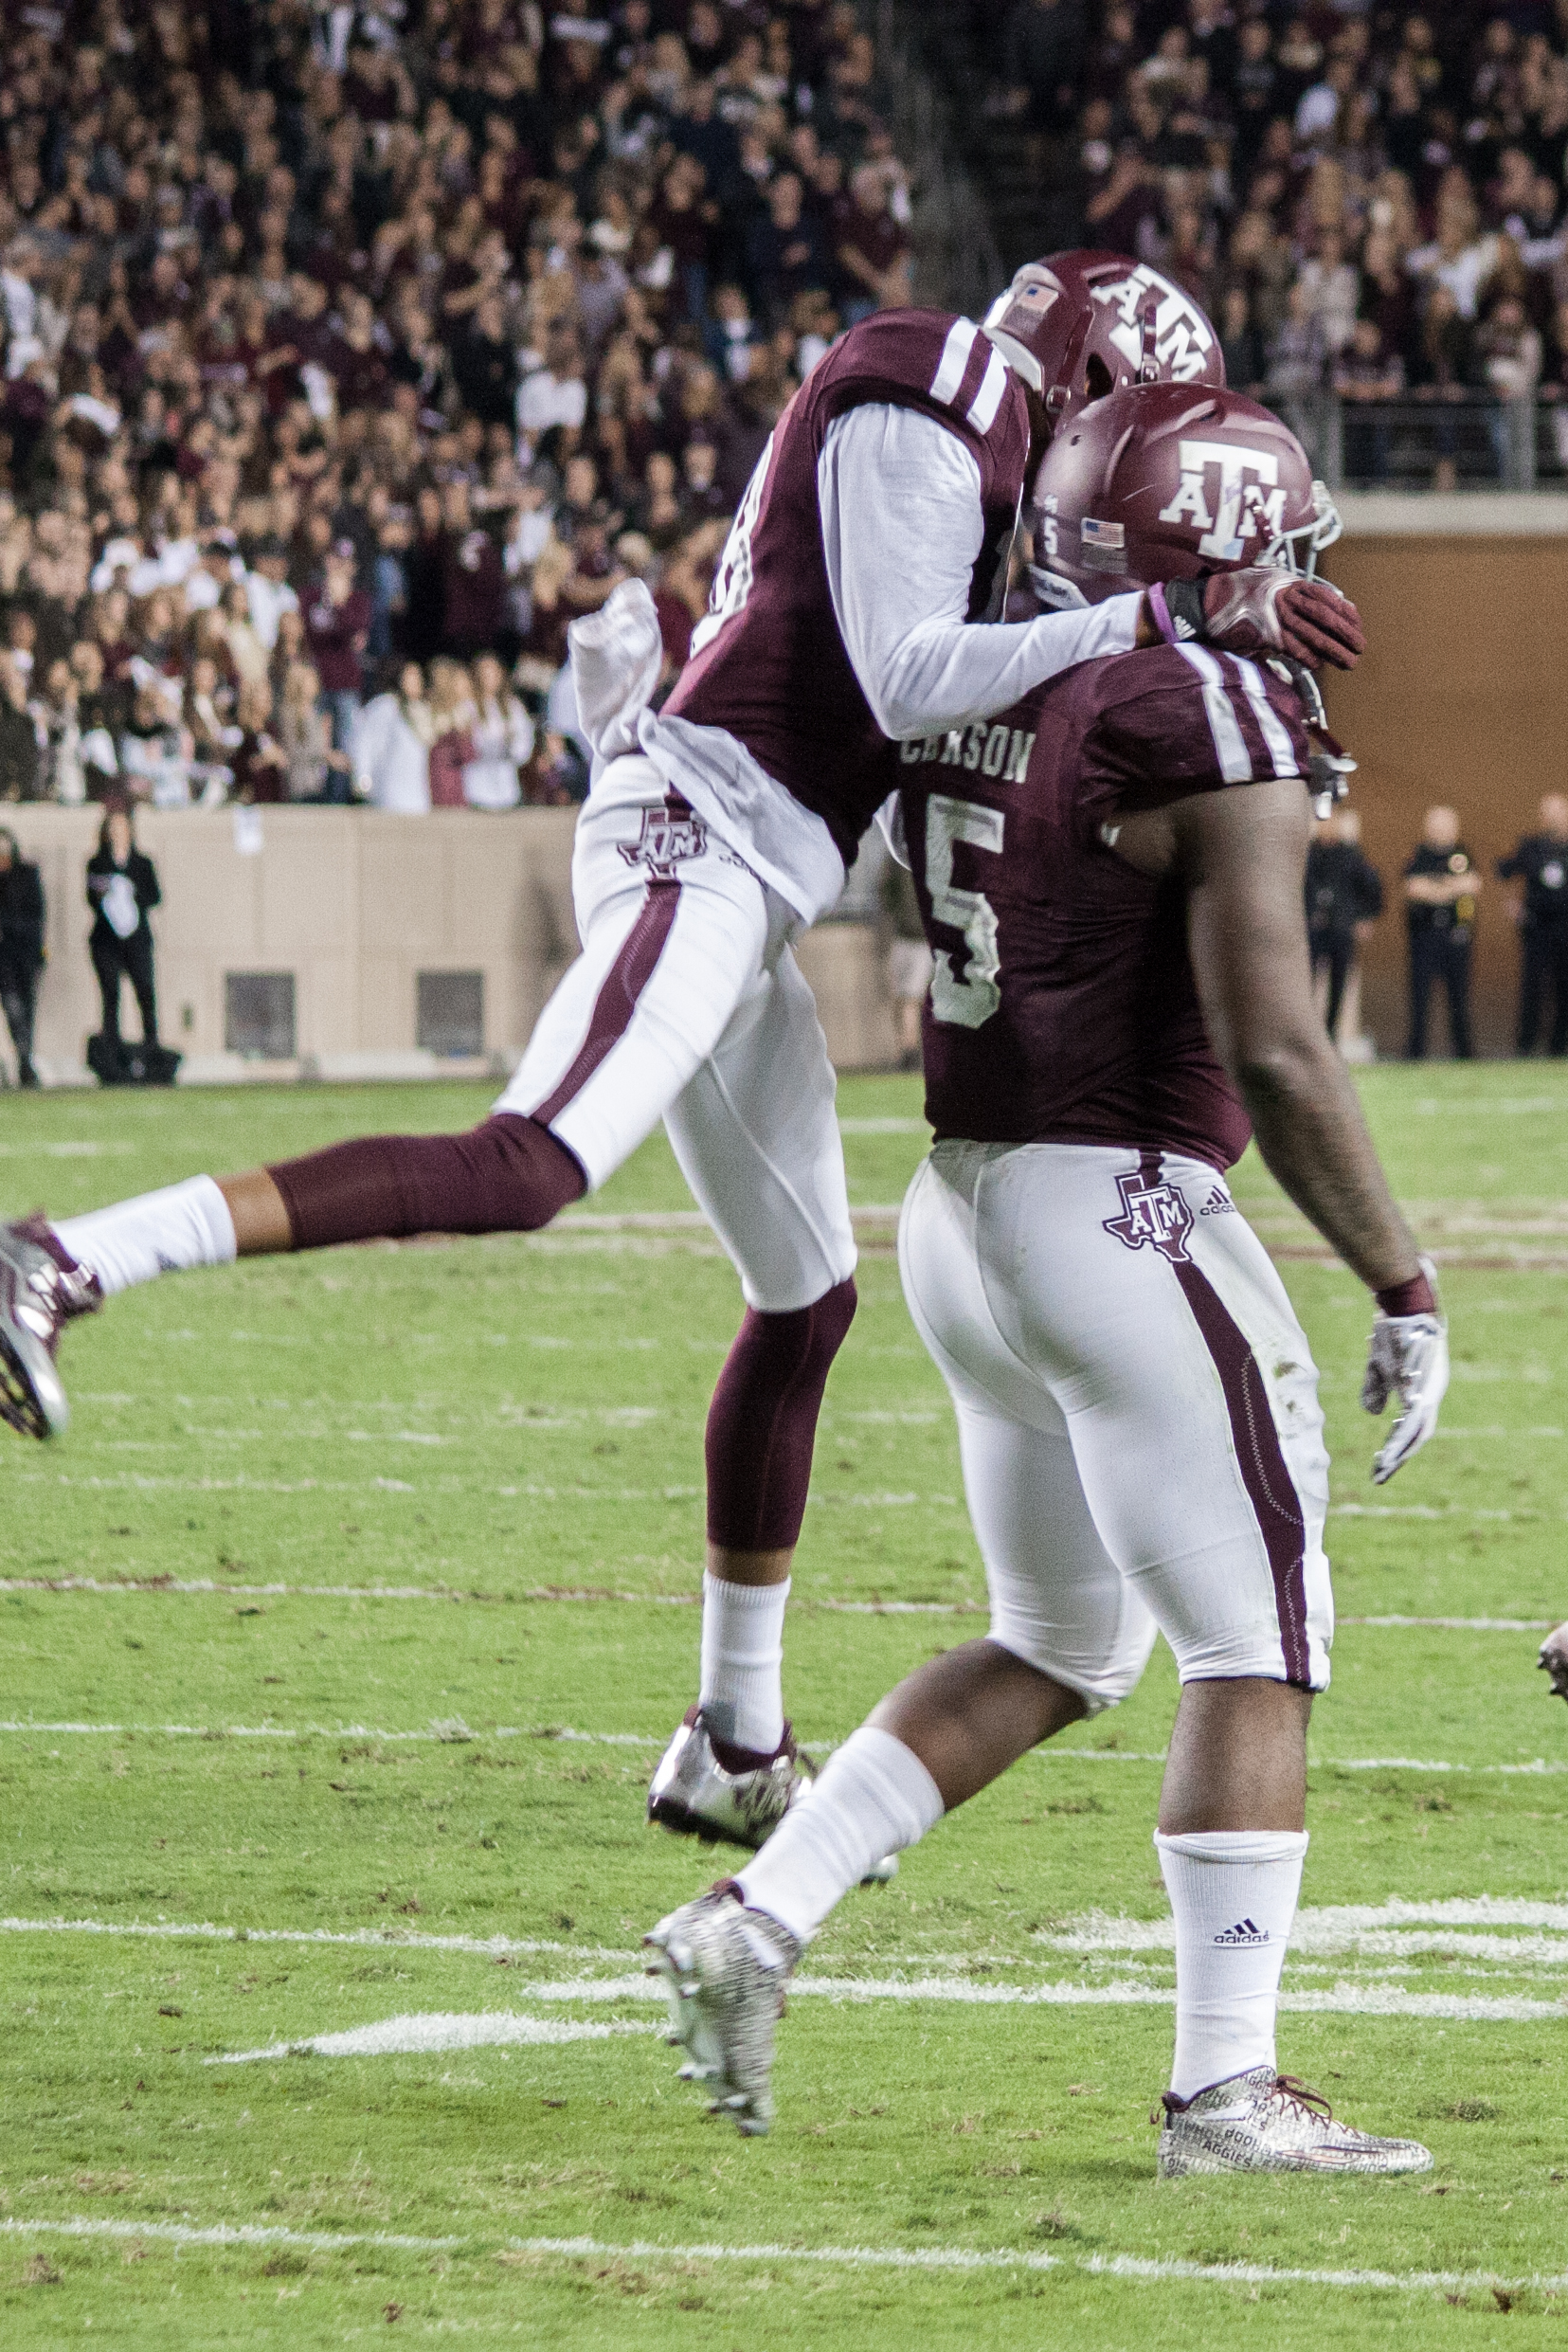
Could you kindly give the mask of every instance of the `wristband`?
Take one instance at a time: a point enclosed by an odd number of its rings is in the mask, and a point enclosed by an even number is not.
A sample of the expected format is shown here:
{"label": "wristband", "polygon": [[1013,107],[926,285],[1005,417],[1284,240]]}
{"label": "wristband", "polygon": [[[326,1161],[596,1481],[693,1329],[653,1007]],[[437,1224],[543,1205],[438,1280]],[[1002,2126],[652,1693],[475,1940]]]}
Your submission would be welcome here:
{"label": "wristband", "polygon": [[1406,1281],[1389,1286],[1375,1293],[1377,1306],[1383,1315],[1391,1319],[1436,1313],[1436,1300],[1430,1279],[1424,1271]]}
{"label": "wristband", "polygon": [[1155,626],[1166,643],[1202,641],[1206,633],[1204,585],[1206,574],[1194,579],[1173,581],[1153,585],[1145,591]]}

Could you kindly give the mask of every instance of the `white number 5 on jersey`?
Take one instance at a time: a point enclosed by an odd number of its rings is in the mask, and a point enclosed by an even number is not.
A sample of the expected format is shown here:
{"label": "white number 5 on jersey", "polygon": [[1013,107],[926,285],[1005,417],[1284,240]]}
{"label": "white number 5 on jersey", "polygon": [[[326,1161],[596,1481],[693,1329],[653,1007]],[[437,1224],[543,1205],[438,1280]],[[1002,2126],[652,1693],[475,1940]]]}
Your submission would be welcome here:
{"label": "white number 5 on jersey", "polygon": [[950,953],[936,948],[930,1003],[936,1020],[972,1029],[984,1024],[1000,1006],[998,924],[994,910],[982,893],[953,886],[953,848],[959,841],[997,854],[1003,846],[1004,816],[1000,810],[935,794],[928,802],[925,846],[926,880],[935,919],[963,932],[967,953],[964,978],[955,977]]}
{"label": "white number 5 on jersey", "polygon": [[726,621],[741,611],[748,600],[753,583],[752,540],[773,452],[774,438],[771,434],[757,462],[732,523],[713,580],[709,609],[694,629],[690,651],[694,658],[712,640]]}

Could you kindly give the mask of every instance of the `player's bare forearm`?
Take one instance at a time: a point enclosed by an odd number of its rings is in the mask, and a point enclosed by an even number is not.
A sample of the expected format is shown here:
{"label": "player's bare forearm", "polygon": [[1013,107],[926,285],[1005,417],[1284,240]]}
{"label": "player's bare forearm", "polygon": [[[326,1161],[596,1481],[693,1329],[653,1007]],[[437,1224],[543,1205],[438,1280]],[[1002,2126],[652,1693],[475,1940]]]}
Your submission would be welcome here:
{"label": "player's bare forearm", "polygon": [[1375,1293],[1414,1278],[1419,1271],[1416,1244],[1392,1197],[1349,1076],[1337,1052],[1325,1038],[1320,1052],[1313,1041],[1249,1062],[1233,1073],[1252,1121],[1260,1154],[1277,1182],[1352,1271]]}
{"label": "player's bare forearm", "polygon": [[1195,798],[1172,810],[1177,857],[1188,883],[1189,941],[1193,968],[1211,1040],[1245,1104],[1266,1164],[1282,1186],[1352,1270],[1376,1292],[1413,1278],[1420,1271],[1414,1240],[1393,1200],[1350,1078],[1314,1007],[1302,896],[1310,805],[1298,779]]}

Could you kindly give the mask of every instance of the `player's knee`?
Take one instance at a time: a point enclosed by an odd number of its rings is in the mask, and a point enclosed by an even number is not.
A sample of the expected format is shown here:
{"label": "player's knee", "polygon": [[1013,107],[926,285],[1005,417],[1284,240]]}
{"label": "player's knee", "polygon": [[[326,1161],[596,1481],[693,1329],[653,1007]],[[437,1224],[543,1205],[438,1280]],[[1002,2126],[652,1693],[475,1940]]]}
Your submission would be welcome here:
{"label": "player's knee", "polygon": [[573,1153],[546,1127],[533,1118],[502,1112],[492,1115],[462,1140],[467,1147],[474,1213],[485,1221],[474,1229],[531,1231],[549,1223],[563,1207],[581,1197],[587,1185],[585,1171]]}
{"label": "player's knee", "polygon": [[1120,1629],[1101,1646],[1079,1645],[1063,1638],[1066,1628],[994,1598],[988,1638],[1040,1673],[1081,1697],[1087,1716],[1097,1714],[1120,1703],[1138,1683],[1153,1644],[1153,1629],[1142,1625]]}

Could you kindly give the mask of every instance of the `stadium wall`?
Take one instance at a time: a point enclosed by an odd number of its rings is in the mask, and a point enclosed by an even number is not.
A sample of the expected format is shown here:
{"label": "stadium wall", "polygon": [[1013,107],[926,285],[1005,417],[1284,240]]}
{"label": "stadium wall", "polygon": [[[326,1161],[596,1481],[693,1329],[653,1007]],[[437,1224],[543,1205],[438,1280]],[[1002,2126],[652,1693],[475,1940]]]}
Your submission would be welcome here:
{"label": "stadium wall", "polygon": [[1517,995],[1518,940],[1492,868],[1522,833],[1535,829],[1540,796],[1568,786],[1568,498],[1419,498],[1367,496],[1343,499],[1347,533],[1324,568],[1361,608],[1371,650],[1358,672],[1329,686],[1330,720],[1361,765],[1351,798],[1362,816],[1364,849],[1383,877],[1388,905],[1366,954],[1362,1015],[1381,1056],[1402,1052],[1407,1012],[1405,928],[1400,877],[1428,805],[1446,801],[1458,810],[1465,840],[1485,877],[1474,965],[1476,1050],[1488,1056],[1511,1053]]}
{"label": "stadium wall", "polygon": [[[153,915],[161,1034],[187,1057],[181,1078],[197,1081],[310,1076],[346,1079],[504,1072],[515,1062],[543,1001],[578,947],[569,894],[574,809],[527,809],[489,817],[458,810],[411,818],[361,809],[273,808],[141,813],[136,831],[159,874],[164,902]],[[86,950],[85,863],[96,842],[100,811],[43,805],[6,809],[26,856],[40,863],[47,903],[49,961],[40,987],[37,1058],[45,1084],[85,1083],[84,1041],[99,1026],[99,1001]],[[896,1056],[874,926],[846,922],[822,926],[800,947],[837,1063],[843,1068],[885,1066]],[[138,1025],[128,987],[122,989],[122,1030],[133,1036]],[[465,1052],[454,1039],[454,1009],[460,1028],[480,1018]],[[422,994],[426,1030],[444,1030],[435,1044],[421,1044]],[[459,975],[456,1006],[440,983]]]}

